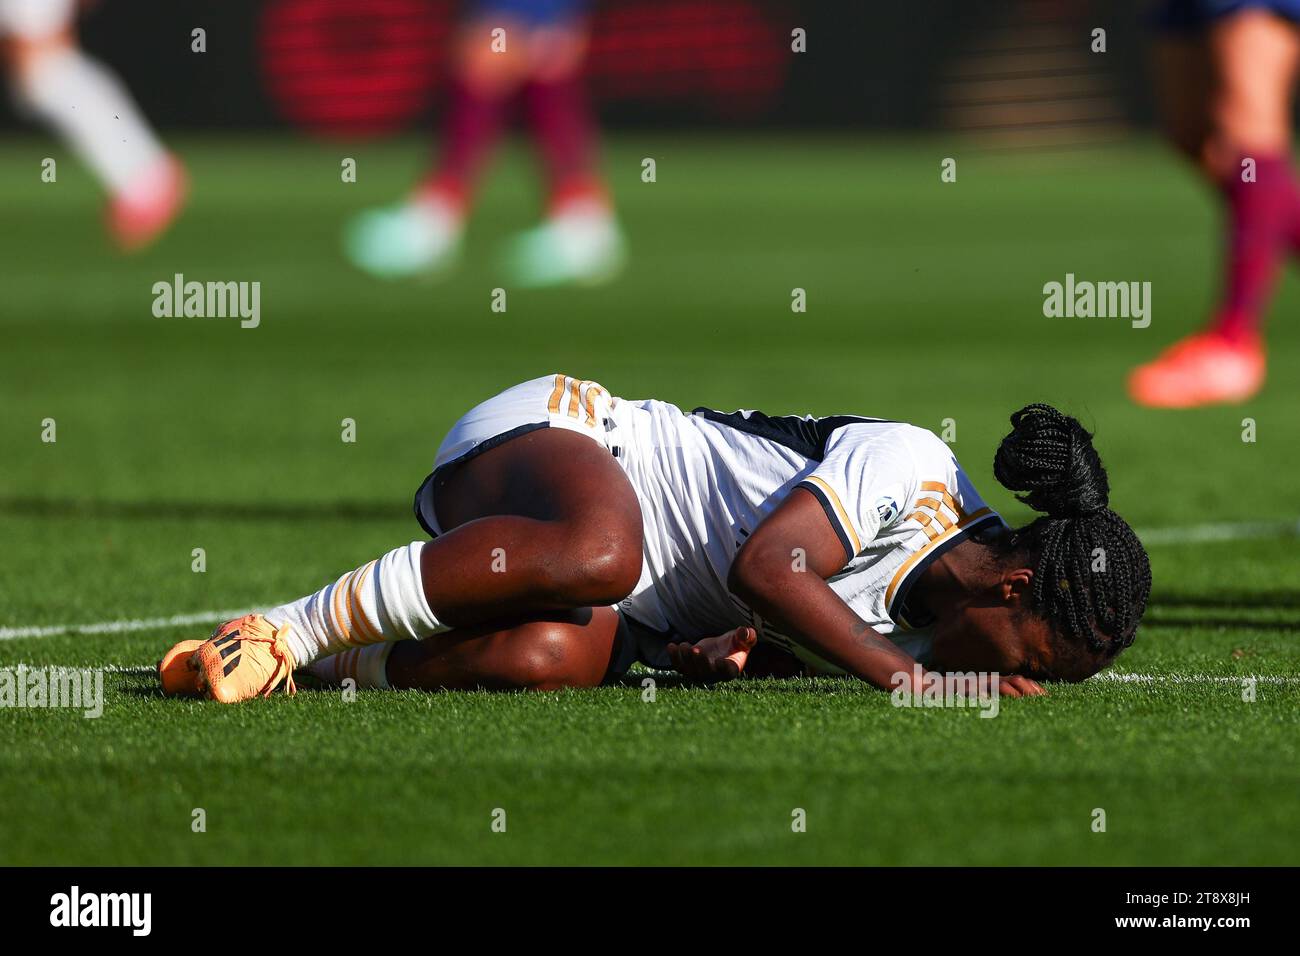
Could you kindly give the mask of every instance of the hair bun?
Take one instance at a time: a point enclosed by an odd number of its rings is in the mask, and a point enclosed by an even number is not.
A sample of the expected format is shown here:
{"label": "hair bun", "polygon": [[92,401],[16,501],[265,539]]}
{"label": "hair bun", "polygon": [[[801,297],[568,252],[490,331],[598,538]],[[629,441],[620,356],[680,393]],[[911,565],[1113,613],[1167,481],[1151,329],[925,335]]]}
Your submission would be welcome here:
{"label": "hair bun", "polygon": [[1104,510],[1108,506],[1109,486],[1106,472],[1092,443],[1092,435],[1075,419],[1046,404],[1030,404],[1011,415],[1012,432],[1003,439],[995,455],[994,474],[1003,486],[1017,493],[1019,500],[1052,517],[1078,517]]}

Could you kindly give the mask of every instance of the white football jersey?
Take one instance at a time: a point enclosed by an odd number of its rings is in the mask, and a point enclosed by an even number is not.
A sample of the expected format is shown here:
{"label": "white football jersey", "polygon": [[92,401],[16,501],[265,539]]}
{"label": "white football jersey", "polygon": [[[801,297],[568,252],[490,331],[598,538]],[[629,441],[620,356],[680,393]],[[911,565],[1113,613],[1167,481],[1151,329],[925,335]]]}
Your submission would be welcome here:
{"label": "white football jersey", "polygon": [[748,536],[798,486],[816,496],[845,550],[845,564],[829,584],[861,618],[925,664],[931,645],[928,623],[907,607],[908,591],[929,563],[972,532],[1002,522],[984,503],[946,445],[933,433],[906,423],[850,416],[770,416],[748,410],[727,414],[700,408],[689,414],[667,402],[618,400],[597,383],[557,374],[522,383],[472,408],[448,432],[437,453],[434,471],[416,493],[415,512],[420,523],[432,536],[441,533],[431,492],[437,472],[537,428],[562,428],[584,434],[606,447],[622,466],[639,499],[644,527],[643,569],[635,591],[619,604],[643,662],[666,668],[668,641],[715,635],[748,623],[762,639],[788,648],[818,670],[835,672],[732,596],[726,584],[732,562]]}
{"label": "white football jersey", "polygon": [[1002,521],[982,500],[946,444],[931,432],[906,423],[849,416],[770,416],[749,410],[726,414],[700,408],[689,414],[666,402],[613,400],[610,413],[615,429],[606,437],[641,501],[645,537],[642,576],[634,592],[619,607],[634,624],[643,662],[666,667],[666,642],[674,637],[701,638],[749,623],[763,640],[783,645],[819,671],[836,672],[836,668],[802,648],[730,593],[726,584],[732,560],[753,530],[798,486],[817,497],[845,549],[845,566],[829,584],[864,621],[925,664],[931,644],[927,621],[908,611],[907,592],[929,563],[974,531]]}

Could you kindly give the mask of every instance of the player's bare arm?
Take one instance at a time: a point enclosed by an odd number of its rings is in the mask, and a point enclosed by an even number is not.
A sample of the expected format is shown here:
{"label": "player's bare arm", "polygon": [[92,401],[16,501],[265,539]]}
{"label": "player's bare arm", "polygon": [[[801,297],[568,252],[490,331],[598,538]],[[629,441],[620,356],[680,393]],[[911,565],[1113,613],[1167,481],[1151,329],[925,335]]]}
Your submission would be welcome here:
{"label": "player's bare arm", "polygon": [[[856,677],[884,690],[911,685],[917,661],[855,614],[825,582],[844,565],[844,550],[816,499],[806,491],[797,489],[756,531],[736,559],[729,582],[734,593],[765,617],[773,620],[812,651]],[[1045,692],[1033,680],[1007,677],[998,689],[1011,697]]]}
{"label": "player's bare arm", "polygon": [[893,686],[892,676],[900,672],[910,672],[916,661],[865,624],[825,582],[845,565],[844,547],[829,524],[818,501],[809,492],[798,488],[762,523],[741,549],[731,569],[728,587],[757,613],[778,623],[811,650],[855,676],[883,689]]}

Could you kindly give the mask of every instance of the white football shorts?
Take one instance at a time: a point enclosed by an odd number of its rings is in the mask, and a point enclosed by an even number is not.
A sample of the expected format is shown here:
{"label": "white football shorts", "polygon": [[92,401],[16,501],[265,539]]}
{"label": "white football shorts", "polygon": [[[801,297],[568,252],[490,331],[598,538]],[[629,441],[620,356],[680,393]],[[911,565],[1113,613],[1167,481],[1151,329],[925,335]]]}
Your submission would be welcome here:
{"label": "white football shorts", "polygon": [[50,36],[68,28],[72,24],[75,14],[76,0],[0,0],[0,35],[12,36],[34,40]]}
{"label": "white football shorts", "polygon": [[416,518],[431,535],[442,533],[433,508],[432,491],[434,478],[443,467],[466,461],[513,438],[541,428],[561,428],[586,435],[618,456],[617,425],[612,411],[617,401],[598,383],[557,374],[539,378],[514,386],[474,407],[455,423],[442,441],[435,458],[433,471],[417,490],[415,502]]}

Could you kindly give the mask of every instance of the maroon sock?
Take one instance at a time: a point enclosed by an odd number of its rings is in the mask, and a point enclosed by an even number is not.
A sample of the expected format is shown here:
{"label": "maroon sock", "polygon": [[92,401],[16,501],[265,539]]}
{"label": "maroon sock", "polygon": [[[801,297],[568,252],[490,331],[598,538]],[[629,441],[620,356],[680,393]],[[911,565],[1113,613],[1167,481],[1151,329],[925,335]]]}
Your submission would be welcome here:
{"label": "maroon sock", "polygon": [[576,195],[603,194],[597,172],[595,127],[580,77],[551,82],[532,82],[524,89],[524,109],[544,164],[551,194],[552,206]]}
{"label": "maroon sock", "polygon": [[441,154],[438,164],[421,188],[420,192],[435,192],[463,206],[467,202],[480,172],[485,164],[500,133],[506,107],[506,97],[477,93],[458,82],[453,84],[441,132]]}
{"label": "maroon sock", "polygon": [[1257,335],[1283,256],[1300,238],[1300,193],[1288,156],[1256,157],[1254,182],[1243,181],[1240,171],[1221,183],[1227,206],[1227,247],[1225,251],[1226,274],[1222,299],[1213,322],[1214,329],[1228,339],[1239,340]]}

